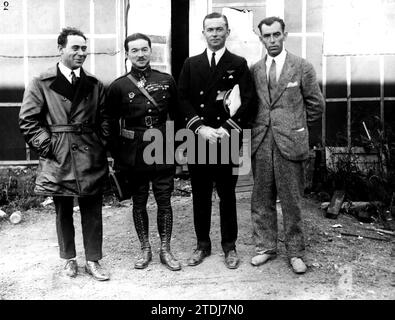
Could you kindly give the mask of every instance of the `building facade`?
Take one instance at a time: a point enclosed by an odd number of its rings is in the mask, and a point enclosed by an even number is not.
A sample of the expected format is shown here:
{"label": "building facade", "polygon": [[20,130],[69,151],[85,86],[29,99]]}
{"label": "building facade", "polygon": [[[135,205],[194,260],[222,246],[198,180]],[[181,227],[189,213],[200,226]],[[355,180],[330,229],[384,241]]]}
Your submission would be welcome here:
{"label": "building facade", "polygon": [[228,16],[231,32],[228,42],[229,49],[245,57],[250,65],[260,59],[265,53],[258,37],[257,25],[263,17],[273,15],[283,17],[289,34],[285,45],[288,50],[309,60],[314,65],[326,102],[322,125],[311,132],[313,144],[348,147],[360,145],[366,134],[363,122],[371,133],[385,128],[388,135],[392,135],[391,129],[395,121],[395,45],[390,40],[395,30],[395,0],[358,1],[354,0],[265,0],[259,1],[203,0],[10,0],[0,2],[0,164],[20,164],[35,161],[38,156],[27,147],[19,131],[17,120],[24,89],[34,75],[56,63],[58,57],[56,38],[61,28],[67,26],[78,27],[87,34],[90,53],[84,65],[88,71],[97,75],[106,85],[129,69],[122,44],[126,35],[135,32],[144,32],[153,38],[153,67],[173,74],[176,80],[185,57],[203,52],[205,45],[202,32],[202,18],[211,11],[222,12]]}

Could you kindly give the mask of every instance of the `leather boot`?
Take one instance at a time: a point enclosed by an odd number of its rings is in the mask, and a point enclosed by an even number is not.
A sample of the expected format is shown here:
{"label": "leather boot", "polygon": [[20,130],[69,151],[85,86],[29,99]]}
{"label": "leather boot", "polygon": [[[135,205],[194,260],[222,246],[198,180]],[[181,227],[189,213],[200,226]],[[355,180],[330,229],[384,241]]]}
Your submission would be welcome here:
{"label": "leather boot", "polygon": [[150,261],[151,263],[152,259],[152,253],[151,248],[142,248],[140,255],[134,266],[135,269],[143,269],[147,267]]}
{"label": "leather boot", "polygon": [[148,215],[146,209],[140,209],[133,207],[133,216],[135,227],[139,240],[141,244],[141,252],[139,257],[135,265],[135,269],[143,269],[147,267],[149,263],[152,259],[152,253],[150,244],[149,240],[149,236],[148,229],[149,231]]}
{"label": "leather boot", "polygon": [[165,209],[158,210],[158,216],[157,221],[158,225],[158,229],[161,241],[160,258],[161,263],[165,265],[168,269],[172,271],[176,271],[181,270],[181,265],[179,261],[175,259],[170,250],[170,244],[172,228],[172,208],[167,208]]}

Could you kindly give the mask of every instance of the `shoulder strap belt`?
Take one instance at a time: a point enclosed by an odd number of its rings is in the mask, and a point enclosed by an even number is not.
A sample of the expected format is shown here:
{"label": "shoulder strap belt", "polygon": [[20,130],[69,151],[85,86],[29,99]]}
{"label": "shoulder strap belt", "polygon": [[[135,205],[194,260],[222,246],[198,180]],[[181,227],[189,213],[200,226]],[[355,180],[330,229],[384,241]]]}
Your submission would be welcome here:
{"label": "shoulder strap belt", "polygon": [[155,107],[158,107],[158,105],[156,101],[154,99],[147,91],[144,87],[138,84],[136,79],[129,73],[127,76],[132,83],[148,98]]}

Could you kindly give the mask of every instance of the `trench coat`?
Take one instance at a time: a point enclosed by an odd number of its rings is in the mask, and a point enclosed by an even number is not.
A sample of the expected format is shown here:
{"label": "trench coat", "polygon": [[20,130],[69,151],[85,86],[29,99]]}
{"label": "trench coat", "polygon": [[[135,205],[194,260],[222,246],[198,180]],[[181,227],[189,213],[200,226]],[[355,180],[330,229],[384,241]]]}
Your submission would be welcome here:
{"label": "trench coat", "polygon": [[56,66],[49,69],[33,79],[25,91],[19,117],[20,129],[28,145],[39,154],[39,164],[37,172],[35,190],[36,194],[47,195],[83,196],[103,193],[108,177],[108,166],[106,148],[109,132],[108,128],[109,124],[104,105],[105,94],[103,85],[96,77],[81,69],[81,79],[75,93],[67,80]]}

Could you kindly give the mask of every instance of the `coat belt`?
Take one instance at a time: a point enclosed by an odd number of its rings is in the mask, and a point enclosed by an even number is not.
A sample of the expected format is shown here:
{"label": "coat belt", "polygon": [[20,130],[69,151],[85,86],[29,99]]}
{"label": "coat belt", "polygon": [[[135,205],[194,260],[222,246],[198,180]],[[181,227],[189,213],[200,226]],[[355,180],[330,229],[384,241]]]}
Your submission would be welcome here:
{"label": "coat belt", "polygon": [[65,132],[82,134],[86,133],[90,133],[94,132],[95,125],[91,124],[84,124],[78,123],[80,124],[73,124],[51,125],[49,128],[52,133],[61,133]]}

